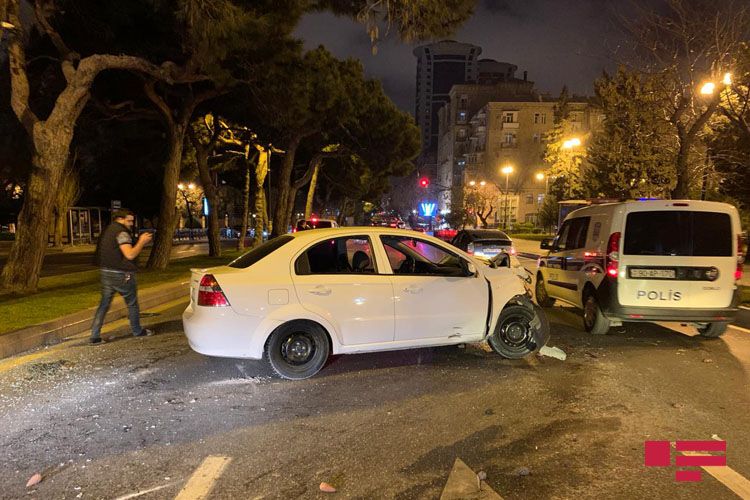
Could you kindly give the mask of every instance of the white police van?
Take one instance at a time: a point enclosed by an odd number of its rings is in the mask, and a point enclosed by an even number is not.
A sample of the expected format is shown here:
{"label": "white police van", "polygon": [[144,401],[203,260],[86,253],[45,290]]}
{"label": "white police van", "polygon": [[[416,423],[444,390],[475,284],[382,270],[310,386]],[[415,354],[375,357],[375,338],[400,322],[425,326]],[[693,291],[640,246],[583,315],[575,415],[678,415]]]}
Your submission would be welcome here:
{"label": "white police van", "polygon": [[702,337],[716,337],[721,336],[738,311],[739,295],[737,283],[741,276],[743,259],[740,220],[736,208],[724,203],[690,200],[649,200],[593,205],[573,211],[565,219],[556,237],[542,242],[541,247],[550,251],[538,259],[535,292],[537,302],[545,308],[560,300],[583,309],[585,330],[594,334],[606,334],[610,327],[633,321],[676,321],[695,324]]}

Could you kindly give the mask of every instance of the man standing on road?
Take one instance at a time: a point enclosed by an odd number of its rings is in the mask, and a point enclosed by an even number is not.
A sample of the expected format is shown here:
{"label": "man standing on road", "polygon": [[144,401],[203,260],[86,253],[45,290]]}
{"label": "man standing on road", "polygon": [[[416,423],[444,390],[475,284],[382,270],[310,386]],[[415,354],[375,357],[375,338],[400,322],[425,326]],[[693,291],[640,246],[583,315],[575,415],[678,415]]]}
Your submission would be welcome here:
{"label": "man standing on road", "polygon": [[146,244],[152,240],[152,234],[148,232],[140,235],[135,245],[133,245],[132,229],[134,224],[134,215],[132,211],[125,209],[119,209],[113,212],[113,223],[108,226],[100,236],[96,252],[96,260],[101,272],[102,295],[100,304],[96,312],[91,329],[91,344],[102,344],[101,328],[115,293],[121,294],[127,306],[130,325],[134,336],[138,337],[154,335],[152,331],[141,327],[140,322],[137,295],[136,275],[137,267],[135,260]]}

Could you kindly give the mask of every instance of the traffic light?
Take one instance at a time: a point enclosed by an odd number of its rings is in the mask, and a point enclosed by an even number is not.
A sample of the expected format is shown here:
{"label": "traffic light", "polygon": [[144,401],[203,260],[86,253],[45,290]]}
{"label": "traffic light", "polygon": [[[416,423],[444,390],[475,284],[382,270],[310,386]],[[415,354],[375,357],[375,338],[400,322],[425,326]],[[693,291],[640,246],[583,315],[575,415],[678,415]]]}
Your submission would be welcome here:
{"label": "traffic light", "polygon": [[422,188],[426,188],[428,187],[430,182],[428,178],[426,177],[422,177],[419,181],[419,186]]}

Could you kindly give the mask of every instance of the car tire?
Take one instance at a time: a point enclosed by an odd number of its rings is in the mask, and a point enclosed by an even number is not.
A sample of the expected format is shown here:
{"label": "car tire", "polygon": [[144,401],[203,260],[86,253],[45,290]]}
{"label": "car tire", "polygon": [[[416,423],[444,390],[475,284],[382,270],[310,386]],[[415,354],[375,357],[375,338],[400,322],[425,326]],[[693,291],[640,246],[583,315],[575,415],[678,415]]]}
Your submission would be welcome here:
{"label": "car tire", "polygon": [[328,336],[322,327],[314,323],[306,321],[291,321],[280,326],[270,335],[266,343],[265,352],[266,359],[272,370],[281,378],[292,380],[303,380],[313,376],[321,370],[329,357],[330,347]]}
{"label": "car tire", "polygon": [[594,293],[589,293],[584,300],[584,312],[583,319],[584,329],[589,333],[595,335],[603,335],[607,334],[610,328],[610,321],[603,314]]}
{"label": "car tire", "polygon": [[531,323],[537,318],[544,323],[548,320],[544,314],[540,314],[523,305],[509,305],[503,309],[498,320],[494,333],[487,338],[488,342],[493,351],[505,358],[512,359],[520,359],[534,352],[538,347],[534,341],[534,334]]}
{"label": "car tire", "polygon": [[718,338],[723,335],[726,331],[729,323],[723,322],[713,322],[709,323],[702,327],[698,327],[698,331],[700,335],[705,338]]}
{"label": "car tire", "polygon": [[537,276],[534,293],[537,304],[542,307],[551,307],[555,304],[555,299],[550,297],[546,289],[542,275],[540,272]]}

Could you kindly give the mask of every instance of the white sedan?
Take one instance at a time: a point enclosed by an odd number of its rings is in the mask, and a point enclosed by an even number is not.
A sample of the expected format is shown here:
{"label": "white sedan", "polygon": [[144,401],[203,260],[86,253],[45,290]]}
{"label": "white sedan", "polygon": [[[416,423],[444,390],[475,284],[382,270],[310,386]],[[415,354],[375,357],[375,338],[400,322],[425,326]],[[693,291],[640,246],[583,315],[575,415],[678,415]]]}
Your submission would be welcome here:
{"label": "white sedan", "polygon": [[275,238],[253,249],[226,266],[192,271],[190,303],[183,315],[184,330],[193,350],[206,355],[237,358],[266,359],[274,371],[285,379],[302,379],[311,377],[323,367],[329,355],[403,349],[456,344],[486,340],[497,353],[508,358],[520,358],[540,349],[548,339],[549,327],[543,312],[531,302],[522,280],[512,268],[485,264],[441,240],[406,230],[372,227],[351,227],[305,231]]}

